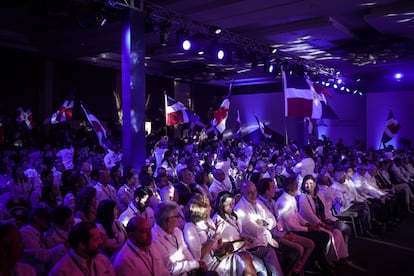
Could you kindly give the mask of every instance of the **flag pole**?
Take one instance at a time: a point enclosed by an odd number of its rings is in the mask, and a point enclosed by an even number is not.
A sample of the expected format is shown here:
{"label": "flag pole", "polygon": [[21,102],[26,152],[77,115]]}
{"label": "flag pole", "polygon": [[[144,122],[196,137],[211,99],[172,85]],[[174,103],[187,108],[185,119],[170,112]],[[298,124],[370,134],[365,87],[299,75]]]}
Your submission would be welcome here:
{"label": "flag pole", "polygon": [[165,136],[168,137],[168,133],[167,120],[168,120],[167,115],[167,95],[165,89],[164,91],[164,101],[165,109],[164,107],[165,117],[165,127],[164,125],[165,131]]}
{"label": "flag pole", "polygon": [[284,116],[284,120],[285,136],[285,144],[287,147],[288,143],[288,137],[287,124],[287,120],[286,118],[288,117]]}

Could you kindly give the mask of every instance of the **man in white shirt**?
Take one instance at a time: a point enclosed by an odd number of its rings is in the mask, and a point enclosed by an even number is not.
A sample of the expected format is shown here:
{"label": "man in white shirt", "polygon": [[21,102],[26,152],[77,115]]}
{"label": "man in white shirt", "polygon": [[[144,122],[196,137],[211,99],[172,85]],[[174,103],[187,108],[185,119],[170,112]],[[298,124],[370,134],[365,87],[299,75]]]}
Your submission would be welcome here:
{"label": "man in white shirt", "polygon": [[74,169],[73,156],[74,158],[74,148],[71,144],[67,142],[65,145],[65,147],[61,149],[56,153],[56,157],[61,157],[63,164],[66,170],[70,169]]}
{"label": "man in white shirt", "polygon": [[104,156],[104,163],[107,169],[109,170],[116,165],[120,164],[120,163],[122,160],[122,153],[120,150],[120,145],[116,144],[115,146],[114,144],[113,150],[108,149],[108,153]]}
{"label": "man in white shirt", "polygon": [[115,188],[111,185],[110,184],[111,179],[109,170],[107,169],[103,169],[99,171],[99,179],[96,185],[95,186],[96,191],[97,203],[99,206],[99,202],[103,200],[112,200],[116,202],[118,207],[119,206],[117,193]]}
{"label": "man in white shirt", "polygon": [[180,216],[178,209],[179,208],[176,203],[168,201],[169,202],[162,202],[158,204],[155,210],[155,215],[156,223],[152,229],[152,242],[159,250],[163,259],[165,260],[169,260],[168,269],[171,275],[185,275],[194,270],[201,269],[202,271],[206,271],[207,267],[204,261],[194,259],[187,246],[184,241],[183,234],[181,230],[177,227]]}
{"label": "man in white shirt", "polygon": [[48,276],[64,276],[83,275],[98,276],[102,275],[115,276],[115,273],[109,259],[104,255],[100,253],[100,247],[102,243],[101,235],[95,223],[87,222],[82,221],[75,225],[71,230],[69,237],[70,251],[57,263],[53,267]]}
{"label": "man in white shirt", "polygon": [[215,200],[218,194],[223,191],[231,192],[232,191],[232,187],[231,183],[225,181],[226,177],[226,175],[222,169],[214,169],[213,172],[214,181],[212,183],[209,188],[209,190],[212,196],[213,200]]}
{"label": "man in white shirt", "polygon": [[118,219],[122,224],[126,227],[130,219],[135,216],[139,215],[145,218],[150,226],[151,228],[154,224],[154,214],[153,209],[149,205],[150,200],[153,194],[151,190],[147,187],[139,186],[134,192],[134,198],[129,204],[126,210],[122,212]]}
{"label": "man in white shirt", "polygon": [[253,239],[255,247],[252,248],[252,253],[262,258],[264,261],[268,271],[273,275],[283,275],[281,267],[274,248],[279,246],[277,242],[273,239],[270,230],[276,225],[276,221],[269,218],[266,214],[266,212],[262,205],[256,203],[257,193],[255,184],[251,181],[247,180],[241,186],[242,197],[235,207],[234,210],[236,213],[242,224],[242,234]]}
{"label": "man in white shirt", "polygon": [[35,208],[30,211],[28,219],[29,224],[21,228],[20,231],[22,237],[24,248],[23,257],[22,262],[32,265],[35,269],[37,275],[43,275],[47,274],[49,266],[54,263],[66,253],[67,251],[65,244],[60,244],[52,248],[47,248],[43,235],[49,228],[49,215],[47,209],[43,208]]}
{"label": "man in white shirt", "polygon": [[136,216],[131,218],[126,227],[126,231],[129,237],[127,241],[117,254],[113,262],[113,266],[117,276],[128,276],[136,275],[138,271],[144,274],[144,275],[165,276],[170,274],[167,269],[169,260],[161,257],[160,253],[157,247],[152,244],[152,238],[151,229],[146,219],[140,216]]}

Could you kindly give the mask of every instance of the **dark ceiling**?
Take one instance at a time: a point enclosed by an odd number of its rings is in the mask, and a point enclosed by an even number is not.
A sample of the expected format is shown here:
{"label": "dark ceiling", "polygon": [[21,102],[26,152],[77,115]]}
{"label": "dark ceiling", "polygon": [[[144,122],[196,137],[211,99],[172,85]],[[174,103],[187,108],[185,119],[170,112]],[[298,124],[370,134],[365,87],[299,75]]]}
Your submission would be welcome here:
{"label": "dark ceiling", "polygon": [[[393,86],[393,74],[399,70],[405,77],[396,84],[405,89],[412,89],[414,76],[414,1],[378,0],[374,2],[351,0],[281,0],[277,1],[253,0],[159,0],[141,2],[128,0],[23,0],[19,1],[2,1],[0,13],[0,46],[19,49],[50,57],[95,64],[102,67],[121,68],[121,22],[125,12],[131,9],[143,10],[146,18],[146,67],[148,73],[179,79],[225,85],[233,78],[238,85],[281,81],[278,73],[266,73],[266,67],[272,63],[277,69],[282,64],[291,68],[304,67],[320,79],[343,77],[350,83],[356,83],[359,79],[366,89],[373,91],[385,86],[374,86],[373,82],[386,82]],[[196,50],[187,52],[180,48],[179,40],[184,34],[192,37]],[[218,62],[214,53],[219,45],[227,47],[230,59]],[[223,31],[218,36],[211,33],[211,27],[220,27]],[[168,40],[165,46],[161,46],[161,35]],[[103,19],[107,19],[106,24],[100,25]]]}

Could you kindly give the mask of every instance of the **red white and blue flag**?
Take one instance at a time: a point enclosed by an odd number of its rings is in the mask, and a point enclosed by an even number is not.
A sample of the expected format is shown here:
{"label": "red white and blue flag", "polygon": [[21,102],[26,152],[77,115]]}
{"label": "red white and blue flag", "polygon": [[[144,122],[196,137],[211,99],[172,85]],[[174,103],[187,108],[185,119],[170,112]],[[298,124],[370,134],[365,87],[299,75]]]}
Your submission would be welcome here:
{"label": "red white and blue flag", "polygon": [[50,120],[51,124],[56,124],[67,121],[72,120],[73,111],[74,105],[74,101],[73,97],[71,98],[64,101],[64,102],[57,112],[52,115]]}
{"label": "red white and blue flag", "polygon": [[293,75],[287,74],[282,70],[282,76],[284,89],[285,105],[285,116],[302,117],[310,117],[316,119],[320,119],[322,115],[322,106],[319,95],[312,89],[306,79],[302,76]]}
{"label": "red white and blue flag", "polygon": [[196,115],[186,108],[182,102],[176,100],[169,96],[165,95],[166,115],[166,125],[169,126],[187,123],[193,123],[202,127],[204,127],[204,125],[200,120],[199,116]]}
{"label": "red white and blue flag", "polygon": [[255,114],[255,117],[261,131],[265,138],[271,138],[272,136],[272,131],[264,122],[260,121],[258,117]]}
{"label": "red white and blue flag", "polygon": [[17,122],[25,124],[30,131],[33,127],[34,126],[32,113],[30,109],[24,110],[23,107],[18,107],[20,108],[17,108],[18,115],[16,119]]}
{"label": "red white and blue flag", "polygon": [[85,108],[83,104],[81,102],[81,107],[83,110],[89,122],[97,136],[100,144],[104,149],[107,149],[106,143],[107,139],[107,131],[105,128],[96,116],[92,114],[89,110]]}
{"label": "red white and blue flag", "polygon": [[219,109],[214,111],[214,115],[213,126],[221,133],[225,132],[226,126],[226,121],[227,121],[230,104],[230,99],[232,92],[232,88],[234,81],[234,80],[230,83],[229,88],[229,90],[228,94],[221,104]]}
{"label": "red white and blue flag", "polygon": [[382,139],[382,143],[384,143],[384,144],[389,141],[400,131],[401,127],[400,123],[397,120],[394,116],[392,110],[390,110],[388,116],[387,121],[386,119],[385,129],[383,133]]}

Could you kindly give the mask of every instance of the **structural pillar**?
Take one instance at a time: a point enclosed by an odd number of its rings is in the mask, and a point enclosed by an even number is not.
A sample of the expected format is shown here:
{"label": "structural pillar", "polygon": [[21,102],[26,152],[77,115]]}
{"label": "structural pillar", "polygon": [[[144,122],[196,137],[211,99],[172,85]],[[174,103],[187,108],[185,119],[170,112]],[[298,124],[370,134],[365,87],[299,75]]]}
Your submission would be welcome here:
{"label": "structural pillar", "polygon": [[122,100],[123,122],[122,130],[123,150],[123,166],[133,166],[137,173],[145,163],[146,156],[145,125],[145,96],[146,90],[145,69],[144,16],[143,12],[133,9],[129,9],[126,13],[122,33]]}

